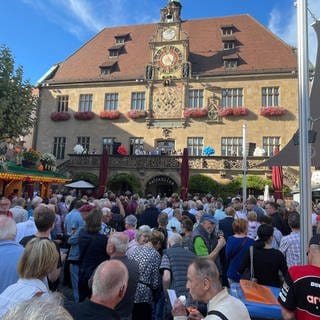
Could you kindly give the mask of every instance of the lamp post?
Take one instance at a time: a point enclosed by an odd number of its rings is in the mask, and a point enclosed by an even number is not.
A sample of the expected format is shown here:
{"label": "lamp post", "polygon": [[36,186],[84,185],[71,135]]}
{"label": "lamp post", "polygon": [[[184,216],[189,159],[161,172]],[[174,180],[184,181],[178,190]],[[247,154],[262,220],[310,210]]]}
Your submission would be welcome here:
{"label": "lamp post", "polygon": [[298,88],[299,98],[299,139],[300,175],[300,182],[301,224],[301,241],[300,245],[301,261],[302,264],[307,264],[307,259],[305,253],[311,233],[311,201],[312,197],[311,184],[311,150],[308,137],[309,130],[310,110],[309,87],[308,52],[308,37],[307,28],[308,24],[307,13],[307,0],[297,0],[297,18],[298,26],[297,30],[298,42],[298,76],[299,84]]}
{"label": "lamp post", "polygon": [[243,136],[242,145],[243,163],[243,178],[242,187],[243,205],[243,209],[245,209],[245,202],[247,198],[247,179],[246,175],[247,171],[247,159],[246,140],[246,131],[247,127],[246,124],[243,124],[242,129],[242,138]]}

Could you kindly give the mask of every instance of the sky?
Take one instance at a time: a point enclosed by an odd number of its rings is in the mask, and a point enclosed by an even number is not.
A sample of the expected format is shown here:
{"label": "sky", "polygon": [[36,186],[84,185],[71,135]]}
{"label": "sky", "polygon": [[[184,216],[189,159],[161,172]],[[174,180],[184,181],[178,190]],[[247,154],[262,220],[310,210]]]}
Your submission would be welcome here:
{"label": "sky", "polygon": [[[155,23],[159,21],[160,11],[166,4],[168,0],[0,0],[0,7],[1,16],[0,23],[0,45],[4,45],[10,49],[17,65],[23,66],[24,72],[24,79],[34,84],[48,71],[51,66],[66,59],[70,55],[93,37],[103,28],[135,24]],[[287,43],[297,47],[296,20],[296,9],[294,0],[181,0],[182,6],[182,19],[186,20],[203,18],[249,14]],[[311,62],[315,62],[317,46],[315,34],[310,26],[309,37],[309,55]],[[307,0],[308,7],[315,17],[320,18],[320,0]],[[309,15],[309,25],[313,22],[313,18]]]}

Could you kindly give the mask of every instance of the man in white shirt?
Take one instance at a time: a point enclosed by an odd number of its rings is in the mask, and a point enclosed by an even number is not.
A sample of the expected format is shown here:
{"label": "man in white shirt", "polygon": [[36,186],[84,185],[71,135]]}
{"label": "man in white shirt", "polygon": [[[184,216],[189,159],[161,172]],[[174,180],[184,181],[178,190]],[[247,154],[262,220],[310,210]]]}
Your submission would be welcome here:
{"label": "man in white shirt", "polygon": [[28,220],[28,212],[25,208],[24,210],[25,203],[25,199],[21,198],[18,198],[14,200],[14,206],[9,210],[12,212],[13,216],[13,218],[17,224],[18,223],[23,222]]}

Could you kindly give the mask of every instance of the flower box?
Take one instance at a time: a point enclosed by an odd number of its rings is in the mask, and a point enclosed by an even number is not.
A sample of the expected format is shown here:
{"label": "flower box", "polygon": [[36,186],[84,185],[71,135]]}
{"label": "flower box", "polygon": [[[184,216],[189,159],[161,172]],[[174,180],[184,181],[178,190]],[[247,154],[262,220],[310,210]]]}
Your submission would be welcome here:
{"label": "flower box", "polygon": [[52,112],[50,116],[51,120],[56,121],[66,121],[70,119],[71,117],[70,113],[66,112]]}
{"label": "flower box", "polygon": [[236,116],[244,116],[248,115],[248,109],[245,107],[236,107],[231,111],[233,111],[233,115]]}
{"label": "flower box", "polygon": [[187,108],[189,109],[185,109],[184,114],[185,117],[190,118],[188,117],[195,118],[199,118],[204,117],[208,115],[208,109],[206,108],[197,108],[195,109],[191,108]]}
{"label": "flower box", "polygon": [[272,107],[274,106],[268,107],[268,106],[266,107],[261,107],[260,114],[260,115],[265,116],[281,116],[287,113],[287,110],[285,108],[281,107]]}
{"label": "flower box", "polygon": [[229,116],[233,115],[233,108],[228,107],[224,108],[223,107],[219,107],[218,110],[218,116],[223,117]]}
{"label": "flower box", "polygon": [[86,111],[88,112],[75,112],[74,114],[74,118],[77,120],[90,120],[94,118],[94,113],[90,111]]}
{"label": "flower box", "polygon": [[145,110],[130,110],[127,115],[128,115],[129,118],[133,119],[142,118],[146,117],[147,113]]}
{"label": "flower box", "polygon": [[120,118],[121,113],[117,110],[113,110],[115,111],[104,111],[100,112],[100,118],[103,119],[107,119],[112,120]]}
{"label": "flower box", "polygon": [[25,160],[29,161],[34,162],[34,163],[38,161],[40,157],[40,153],[37,151],[31,148],[27,150],[22,153],[23,160]]}

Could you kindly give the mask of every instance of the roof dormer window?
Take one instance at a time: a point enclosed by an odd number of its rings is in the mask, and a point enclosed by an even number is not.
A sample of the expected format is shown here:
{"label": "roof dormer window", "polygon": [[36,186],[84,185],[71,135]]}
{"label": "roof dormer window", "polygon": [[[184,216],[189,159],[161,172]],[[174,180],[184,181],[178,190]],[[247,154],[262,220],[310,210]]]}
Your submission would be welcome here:
{"label": "roof dormer window", "polygon": [[117,62],[115,61],[107,61],[103,63],[99,66],[99,67],[101,71],[101,75],[108,75],[115,71],[115,70],[117,66]]}
{"label": "roof dormer window", "polygon": [[122,48],[125,46],[122,44],[118,44],[114,46],[113,46],[108,49],[109,51],[109,57],[117,57],[121,54]]}
{"label": "roof dormer window", "polygon": [[234,49],[235,47],[235,41],[224,41],[223,44],[223,49],[226,50]]}
{"label": "roof dormer window", "polygon": [[228,36],[233,35],[234,31],[234,25],[230,24],[231,25],[225,25],[221,26],[222,37],[223,36]]}
{"label": "roof dormer window", "polygon": [[223,57],[224,65],[225,69],[232,69],[237,67],[239,62],[239,56],[236,54],[232,55],[226,56]]}
{"label": "roof dormer window", "polygon": [[125,33],[127,34],[119,34],[115,36],[116,44],[123,44],[128,40],[129,34],[130,33]]}

